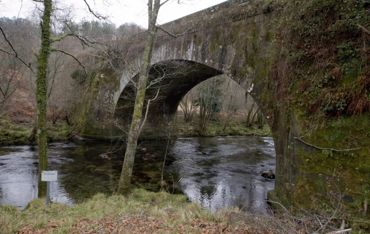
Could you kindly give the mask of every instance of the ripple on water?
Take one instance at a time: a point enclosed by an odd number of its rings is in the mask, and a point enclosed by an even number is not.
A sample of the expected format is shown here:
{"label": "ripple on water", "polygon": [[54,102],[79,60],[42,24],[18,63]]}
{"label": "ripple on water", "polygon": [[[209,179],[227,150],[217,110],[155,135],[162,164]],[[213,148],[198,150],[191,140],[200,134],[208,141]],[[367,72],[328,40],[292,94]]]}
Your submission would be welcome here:
{"label": "ripple on water", "polygon": [[[192,201],[200,204],[204,207],[214,211],[226,207],[234,206],[254,212],[266,213],[267,207],[265,200],[268,192],[274,188],[274,181],[267,181],[259,175],[261,170],[275,169],[275,157],[274,146],[272,138],[248,137],[215,137],[213,138],[178,138],[170,150],[170,154],[174,161],[166,170],[171,173],[177,175],[179,181],[178,185],[184,194]],[[85,144],[63,143],[51,143],[48,151],[50,169],[59,171],[59,181],[51,184],[51,196],[53,201],[68,204],[72,204],[90,197],[97,193],[112,193],[116,187],[122,163],[122,150],[107,158],[100,157],[102,153],[113,151],[114,147],[110,144],[104,144],[94,142]],[[27,146],[18,146],[14,147],[0,147],[0,204],[9,204],[24,208],[32,200],[37,197],[37,170],[38,164],[36,148]],[[146,151],[138,154],[138,158],[143,157],[142,163],[148,164],[161,162],[163,155],[163,142],[150,142],[139,145]],[[141,168],[146,171],[138,175],[161,175],[153,171],[159,166],[154,164]],[[158,179],[148,178],[144,182],[158,184]],[[144,157],[149,152],[155,158],[151,161]]]}

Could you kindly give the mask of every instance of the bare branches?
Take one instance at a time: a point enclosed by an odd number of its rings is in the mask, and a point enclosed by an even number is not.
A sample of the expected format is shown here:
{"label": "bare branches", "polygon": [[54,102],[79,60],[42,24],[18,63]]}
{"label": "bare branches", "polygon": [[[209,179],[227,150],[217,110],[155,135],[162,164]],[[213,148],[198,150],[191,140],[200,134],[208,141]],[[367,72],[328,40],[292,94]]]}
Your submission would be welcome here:
{"label": "bare branches", "polygon": [[66,55],[72,58],[80,65],[86,75],[87,73],[85,66],[73,55],[68,52],[67,52],[63,50],[53,48],[53,49],[50,50],[53,52],[58,52]]}
{"label": "bare branches", "polygon": [[13,53],[7,51],[2,49],[0,49],[0,51],[12,56],[13,56],[18,60],[24,65],[28,68],[34,73],[34,72],[30,63],[26,63],[18,54],[14,47],[8,38],[2,27],[0,25],[0,31],[4,39],[11,49]]}
{"label": "bare branches", "polygon": [[88,0],[83,0],[89,11],[94,17],[100,20],[105,20],[108,18],[97,13],[92,9],[87,1]]}
{"label": "bare branches", "polygon": [[10,69],[12,70],[5,70],[5,71],[1,73],[0,80],[0,114],[1,112],[1,111],[7,101],[13,94],[16,91],[17,87],[17,83],[16,79],[17,73],[15,67],[17,65],[13,64],[12,63],[13,68]]}
{"label": "bare branches", "polygon": [[146,110],[144,118],[140,127],[139,133],[141,132],[144,126],[147,119],[147,117],[148,115],[151,102],[156,100],[158,97],[160,92],[160,88],[158,88],[156,95],[151,100],[150,98],[147,102]]}
{"label": "bare branches", "polygon": [[68,33],[63,35],[62,35],[58,37],[52,39],[52,43],[59,42],[60,42],[69,37],[72,37],[77,39],[81,42],[82,46],[88,46],[88,47],[96,44],[99,45],[103,45],[104,47],[104,44],[96,41],[93,41],[89,39],[86,37],[79,35],[76,33]]}
{"label": "bare branches", "polygon": [[306,145],[316,149],[325,151],[340,152],[347,152],[356,151],[361,149],[361,147],[346,149],[340,149],[330,148],[320,147],[312,144],[305,141],[299,137],[295,137],[295,139]]}
{"label": "bare branches", "polygon": [[180,34],[175,34],[170,32],[162,27],[157,25],[156,27],[160,30],[172,37],[175,38],[176,38],[180,37],[184,35],[189,31],[187,30],[184,32]]}
{"label": "bare branches", "polygon": [[48,78],[49,82],[49,86],[48,84],[49,89],[47,97],[50,98],[53,90],[55,81],[58,73],[63,67],[64,65],[64,61],[60,58],[64,55],[61,53],[57,55],[59,56],[54,56],[53,63],[53,67],[51,67],[50,66],[49,71],[51,74],[49,74],[50,77]]}
{"label": "bare branches", "polygon": [[166,0],[164,1],[159,5],[162,6],[171,0]]}

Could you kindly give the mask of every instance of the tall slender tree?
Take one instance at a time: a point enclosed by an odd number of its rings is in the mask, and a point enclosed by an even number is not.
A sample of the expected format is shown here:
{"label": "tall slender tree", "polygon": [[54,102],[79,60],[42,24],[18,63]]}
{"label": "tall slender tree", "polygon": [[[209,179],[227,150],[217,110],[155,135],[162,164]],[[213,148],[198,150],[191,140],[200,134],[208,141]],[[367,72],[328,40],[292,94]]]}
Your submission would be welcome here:
{"label": "tall slender tree", "polygon": [[141,126],[143,124],[142,117],[143,108],[146,90],[147,83],[148,83],[153,47],[155,42],[157,31],[156,23],[158,14],[160,7],[168,1],[168,0],[161,2],[161,0],[148,0],[148,29],[146,43],[143,55],[138,82],[133,115],[128,136],[126,149],[121,174],[119,181],[117,193],[126,194],[130,191],[131,180],[138,138],[139,138]]}
{"label": "tall slender tree", "polygon": [[[0,33],[11,51],[9,52],[0,48],[0,52],[1,52],[14,57],[22,64],[28,68],[34,74],[36,74],[36,92],[37,116],[36,128],[34,129],[37,137],[39,161],[39,172],[38,195],[40,198],[46,196],[46,183],[40,181],[42,171],[47,169],[48,165],[47,148],[47,114],[48,90],[48,66],[50,54],[53,52],[58,52],[73,58],[80,66],[84,67],[80,61],[72,54],[60,49],[52,48],[52,44],[56,42],[60,42],[65,38],[73,36],[77,38],[86,45],[90,45],[90,41],[85,39],[83,36],[72,34],[74,33],[68,33],[57,38],[52,38],[52,32],[51,25],[53,10],[53,0],[33,0],[34,2],[41,3],[44,9],[41,18],[40,26],[41,30],[41,44],[37,58],[37,73],[35,72],[31,62],[26,62],[17,51],[3,29],[0,24]],[[89,11],[92,15],[100,20],[106,18],[93,11],[86,0],[83,0]]]}
{"label": "tall slender tree", "polygon": [[40,173],[44,170],[46,170],[48,165],[47,148],[47,126],[46,128],[47,120],[47,75],[48,61],[51,50],[51,24],[52,4],[52,0],[44,0],[43,3],[44,8],[42,17],[41,22],[41,45],[38,56],[38,64],[36,86],[37,117],[37,131],[39,162],[39,176],[38,197],[46,197],[46,183],[40,181],[41,179]]}

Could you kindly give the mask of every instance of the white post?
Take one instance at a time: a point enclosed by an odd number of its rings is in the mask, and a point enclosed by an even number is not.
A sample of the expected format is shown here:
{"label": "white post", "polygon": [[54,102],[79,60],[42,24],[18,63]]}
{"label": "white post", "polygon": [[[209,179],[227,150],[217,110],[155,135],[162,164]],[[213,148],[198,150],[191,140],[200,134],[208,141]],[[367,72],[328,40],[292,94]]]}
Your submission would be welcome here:
{"label": "white post", "polygon": [[50,188],[51,182],[57,181],[58,174],[57,171],[42,171],[41,177],[41,181],[46,182],[47,182],[47,188],[46,201],[46,205],[49,205],[51,202],[50,192]]}

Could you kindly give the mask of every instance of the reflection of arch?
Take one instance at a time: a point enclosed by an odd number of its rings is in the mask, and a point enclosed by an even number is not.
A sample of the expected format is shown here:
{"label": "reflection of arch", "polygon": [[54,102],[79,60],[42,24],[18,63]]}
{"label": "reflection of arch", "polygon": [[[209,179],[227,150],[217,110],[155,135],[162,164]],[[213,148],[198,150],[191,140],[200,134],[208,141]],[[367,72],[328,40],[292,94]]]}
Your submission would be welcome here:
{"label": "reflection of arch", "polygon": [[[150,109],[147,124],[147,128],[161,128],[161,124],[166,123],[176,112],[180,101],[193,87],[206,80],[219,75],[223,74],[223,72],[219,70],[197,62],[186,60],[166,60],[153,65],[150,70],[150,74],[146,96],[146,101],[156,96],[157,92],[159,93],[158,97],[150,104]],[[123,89],[117,102],[115,110],[115,117],[119,120],[123,126],[128,126],[133,109],[135,98],[135,82],[128,82]],[[137,74],[133,79],[133,81],[139,79]]]}

